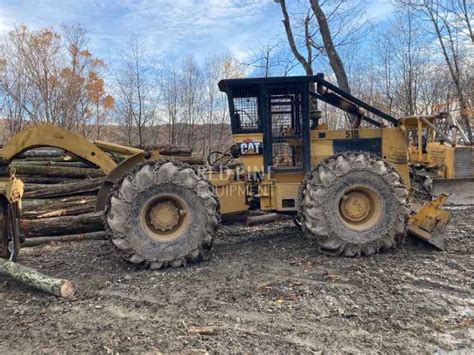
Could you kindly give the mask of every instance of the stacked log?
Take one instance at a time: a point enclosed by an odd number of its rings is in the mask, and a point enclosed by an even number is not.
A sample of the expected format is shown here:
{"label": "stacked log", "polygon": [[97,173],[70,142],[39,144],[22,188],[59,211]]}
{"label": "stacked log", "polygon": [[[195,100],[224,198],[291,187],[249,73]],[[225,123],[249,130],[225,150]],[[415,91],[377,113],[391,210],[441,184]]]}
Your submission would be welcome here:
{"label": "stacked log", "polygon": [[105,178],[104,173],[96,166],[66,153],[62,149],[50,148],[37,148],[26,152],[17,157],[10,166],[16,169],[16,174],[25,184],[25,192],[23,198],[23,212],[20,224],[26,239],[25,246],[37,245],[53,241],[63,241],[105,238],[101,213],[95,213],[96,195]]}
{"label": "stacked log", "polygon": [[[106,238],[102,221],[102,214],[95,212],[96,196],[105,179],[104,173],[96,166],[58,148],[37,148],[26,151],[20,155],[9,165],[16,169],[16,174],[25,184],[25,192],[23,198],[23,213],[20,224],[26,239],[24,246],[31,246],[54,241],[65,241]],[[116,145],[105,142],[95,141],[96,146],[113,155],[116,160],[121,161],[131,155],[141,151],[140,149]],[[186,158],[186,162],[190,164],[203,164],[202,159],[192,157],[190,148],[165,145],[156,148],[165,156],[171,155]]]}

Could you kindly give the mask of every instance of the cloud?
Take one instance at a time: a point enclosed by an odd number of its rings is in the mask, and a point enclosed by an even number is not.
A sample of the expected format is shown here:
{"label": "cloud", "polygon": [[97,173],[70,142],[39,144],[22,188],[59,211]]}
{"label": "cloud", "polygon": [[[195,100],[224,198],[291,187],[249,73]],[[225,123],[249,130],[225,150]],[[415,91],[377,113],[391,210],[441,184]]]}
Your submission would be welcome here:
{"label": "cloud", "polygon": [[199,56],[230,51],[240,55],[257,40],[272,36],[279,26],[279,22],[269,16],[272,12],[279,14],[277,5],[271,0],[93,0],[0,0],[0,34],[8,31],[16,24],[23,23],[33,28],[49,26],[57,27],[63,23],[80,24],[87,29],[92,39],[90,48],[103,57],[111,55],[133,34],[140,36],[147,48],[159,55],[190,53],[195,53]]}
{"label": "cloud", "polygon": [[14,19],[15,18],[15,14],[12,10],[12,9],[2,5],[0,5],[0,35],[2,35],[12,30],[14,26],[13,18]]}
{"label": "cloud", "polygon": [[377,21],[382,21],[391,15],[395,9],[392,1],[388,0],[371,0],[367,5],[367,14],[370,19]]}
{"label": "cloud", "polygon": [[[160,0],[158,7],[156,1],[150,0],[144,0],[130,3],[128,13],[125,17],[123,32],[136,32],[147,37],[149,42],[160,52],[175,51],[183,51],[187,52],[199,50],[206,52],[228,50],[232,50],[243,45],[249,45],[261,25],[265,23],[265,11],[271,7],[272,2],[263,0],[259,1],[213,0],[204,1],[188,0]],[[247,35],[241,36],[244,31]]]}

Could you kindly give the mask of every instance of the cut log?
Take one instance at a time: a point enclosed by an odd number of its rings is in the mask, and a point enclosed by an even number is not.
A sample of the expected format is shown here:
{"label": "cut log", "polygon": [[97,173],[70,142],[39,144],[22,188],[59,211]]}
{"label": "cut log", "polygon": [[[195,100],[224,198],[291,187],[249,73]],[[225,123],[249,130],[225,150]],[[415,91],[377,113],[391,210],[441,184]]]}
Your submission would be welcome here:
{"label": "cut log", "polygon": [[[16,176],[20,179],[26,184],[25,192],[34,188],[27,185],[44,185],[59,184],[77,182],[83,181],[83,178],[72,178],[60,177],[48,176],[28,175],[23,175],[17,174]],[[48,188],[51,186],[47,186]]]}
{"label": "cut log", "polygon": [[75,292],[75,288],[72,282],[67,280],[54,278],[43,274],[35,270],[14,262],[9,261],[4,259],[0,259],[0,274],[6,275],[24,284],[54,295],[65,298],[72,297]]}
{"label": "cut log", "polygon": [[46,166],[26,165],[21,166],[17,166],[16,171],[18,175],[35,175],[51,177],[76,178],[84,178],[88,177],[92,178],[97,177],[104,176],[104,173],[100,169],[80,168],[69,167],[53,166]]}
{"label": "cut log", "polygon": [[34,220],[28,220],[24,219],[20,220],[20,224],[21,228],[24,232],[26,237],[64,235],[100,231],[104,229],[102,218],[102,213],[87,213],[81,215],[46,218]]}
{"label": "cut log", "polygon": [[85,195],[62,197],[58,197],[46,199],[26,199],[22,201],[23,209],[25,211],[31,211],[35,210],[40,211],[47,211],[53,209],[58,209],[67,207],[77,205],[85,204],[93,202],[95,203],[96,198],[94,193],[94,195]]}
{"label": "cut log", "polygon": [[10,163],[10,166],[15,168],[19,167],[30,166],[51,166],[80,168],[97,169],[95,165],[82,162],[78,161],[61,161],[39,160],[32,161],[22,160],[15,160]]}
{"label": "cut log", "polygon": [[70,179],[64,180],[64,178],[61,182],[49,183],[33,183],[25,182],[25,181],[22,177],[18,176],[17,177],[22,180],[21,181],[25,183],[24,187],[24,191],[26,192],[33,191],[37,191],[35,190],[46,188],[50,189],[52,185],[61,184],[67,184],[84,181],[84,179]]}
{"label": "cut log", "polygon": [[40,157],[42,156],[36,157],[29,157],[18,159],[18,156],[16,156],[14,161],[23,161],[28,162],[43,161],[48,160],[46,161],[56,162],[60,162],[71,161],[71,159],[69,156],[49,157]]}
{"label": "cut log", "polygon": [[93,212],[95,211],[95,204],[92,200],[90,203],[86,204],[66,207],[58,209],[49,209],[49,211],[23,211],[22,218],[27,219],[39,219],[55,217],[67,216],[71,216],[83,214]]}
{"label": "cut log", "polygon": [[172,159],[176,159],[178,160],[186,163],[192,165],[201,165],[205,164],[205,162],[202,158],[198,157],[188,156],[181,156],[177,155]]}
{"label": "cut log", "polygon": [[165,144],[167,145],[163,145],[152,147],[147,147],[147,150],[151,150],[156,149],[159,151],[161,155],[165,155],[184,156],[191,156],[192,152],[192,149],[188,146],[175,146],[169,145]]}
{"label": "cut log", "polygon": [[38,148],[34,149],[31,149],[22,153],[16,157],[20,158],[41,157],[45,158],[46,156],[47,158],[54,157],[61,157],[65,155],[65,151],[63,149],[55,148]]}
{"label": "cut log", "polygon": [[247,217],[246,224],[248,226],[265,223],[278,221],[287,220],[292,218],[291,216],[275,213],[270,213],[266,214],[257,216],[251,216]]}
{"label": "cut log", "polygon": [[50,187],[50,185],[49,184],[35,183],[26,183],[23,177],[17,176],[15,177],[17,177],[23,182],[25,183],[24,188],[24,192],[36,190],[41,188]]}
{"label": "cut log", "polygon": [[52,185],[51,187],[41,188],[34,191],[25,192],[23,198],[27,199],[42,198],[48,198],[60,196],[66,196],[82,194],[86,192],[98,191],[104,182],[104,178],[96,178],[94,179],[89,179],[78,182],[64,184]]}
{"label": "cut log", "polygon": [[68,235],[58,236],[46,236],[31,238],[26,239],[24,243],[22,243],[21,247],[29,247],[51,243],[60,242],[82,241],[87,240],[103,240],[107,239],[106,231],[98,231],[100,232],[95,232],[79,234]]}

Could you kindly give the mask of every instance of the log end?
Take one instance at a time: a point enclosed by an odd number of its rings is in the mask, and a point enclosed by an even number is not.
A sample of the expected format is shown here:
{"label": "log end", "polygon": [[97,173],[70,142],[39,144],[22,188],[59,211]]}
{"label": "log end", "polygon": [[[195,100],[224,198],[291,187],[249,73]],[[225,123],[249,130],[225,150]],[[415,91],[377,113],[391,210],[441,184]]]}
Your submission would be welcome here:
{"label": "log end", "polygon": [[64,298],[68,298],[72,297],[75,293],[76,290],[74,285],[71,281],[67,281],[67,280],[61,285],[60,292],[60,296]]}

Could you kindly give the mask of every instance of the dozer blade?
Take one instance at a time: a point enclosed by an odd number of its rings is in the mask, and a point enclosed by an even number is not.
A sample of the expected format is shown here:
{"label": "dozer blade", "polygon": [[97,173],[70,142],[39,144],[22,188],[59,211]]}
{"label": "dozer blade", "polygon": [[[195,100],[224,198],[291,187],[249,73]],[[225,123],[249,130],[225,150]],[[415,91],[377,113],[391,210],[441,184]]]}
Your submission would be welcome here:
{"label": "dozer blade", "polygon": [[442,233],[449,222],[451,218],[451,214],[447,211],[441,209],[447,200],[449,195],[442,194],[434,200],[426,204],[414,215],[410,218],[408,228],[408,233],[427,242],[441,250],[445,249],[443,236]]}
{"label": "dozer blade", "polygon": [[474,178],[456,178],[454,179],[433,179],[433,195],[436,196],[443,194],[449,195],[449,198],[447,200],[446,205],[459,206],[469,206],[474,205]]}

